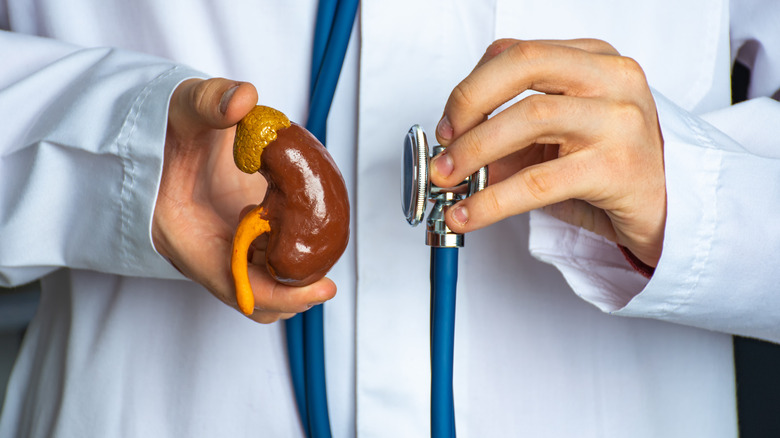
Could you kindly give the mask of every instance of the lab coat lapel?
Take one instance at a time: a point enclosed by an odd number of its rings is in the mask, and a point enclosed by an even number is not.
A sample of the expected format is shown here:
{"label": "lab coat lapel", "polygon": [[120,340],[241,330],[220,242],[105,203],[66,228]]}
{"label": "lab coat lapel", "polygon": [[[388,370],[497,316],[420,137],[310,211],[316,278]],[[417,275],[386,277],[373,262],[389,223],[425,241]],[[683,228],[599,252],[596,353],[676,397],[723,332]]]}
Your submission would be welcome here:
{"label": "lab coat lapel", "polygon": [[[403,1],[385,2],[362,2],[361,9],[362,25],[359,104],[360,124],[358,137],[357,238],[358,245],[357,376],[358,436],[372,436],[386,424],[393,436],[427,436],[429,432],[430,374],[429,351],[429,248],[424,245],[424,228],[411,229],[403,219],[400,207],[400,182],[401,146],[406,131],[415,123],[422,124],[435,145],[434,129],[450,91],[471,69],[493,37],[493,9],[482,12],[468,2],[447,3]],[[398,253],[396,248],[406,248],[404,253]]]}

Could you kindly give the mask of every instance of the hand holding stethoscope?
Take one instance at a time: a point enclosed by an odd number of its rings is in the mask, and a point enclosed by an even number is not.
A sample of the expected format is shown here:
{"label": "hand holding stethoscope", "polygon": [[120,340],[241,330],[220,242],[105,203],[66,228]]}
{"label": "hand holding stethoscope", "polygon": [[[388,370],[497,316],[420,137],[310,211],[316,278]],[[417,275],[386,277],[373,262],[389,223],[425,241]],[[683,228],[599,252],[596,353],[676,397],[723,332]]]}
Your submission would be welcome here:
{"label": "hand holding stethoscope", "polygon": [[[492,44],[471,74],[462,81],[450,95],[436,133],[439,142],[448,147],[431,161],[431,181],[441,187],[454,186],[482,166],[490,164],[491,186],[463,200],[446,212],[446,224],[455,232],[463,233],[484,227],[509,216],[540,208],[565,221],[595,232],[627,248],[646,264],[654,267],[660,258],[666,215],[666,200],[662,139],[655,104],[643,72],[635,61],[621,56],[607,43],[595,40],[549,41],[499,40]],[[530,95],[487,120],[486,116],[527,89],[547,94]]]}

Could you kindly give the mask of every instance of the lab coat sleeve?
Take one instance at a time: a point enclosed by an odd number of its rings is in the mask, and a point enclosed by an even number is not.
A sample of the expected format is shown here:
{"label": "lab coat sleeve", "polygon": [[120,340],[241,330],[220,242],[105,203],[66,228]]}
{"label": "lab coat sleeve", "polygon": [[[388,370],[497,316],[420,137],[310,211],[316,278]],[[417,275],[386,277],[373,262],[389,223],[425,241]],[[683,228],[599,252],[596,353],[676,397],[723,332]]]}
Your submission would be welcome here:
{"label": "lab coat sleeve", "polygon": [[180,81],[203,74],[155,57],[109,48],[81,48],[49,39],[0,31],[0,51],[4,60],[0,75],[0,286],[14,286],[37,279],[61,267],[84,269],[130,276],[182,278],[155,250],[151,238],[151,219],[160,180],[169,97]]}
{"label": "lab coat sleeve", "polygon": [[780,342],[780,271],[777,267],[777,252],[780,248],[780,146],[780,102],[764,96],[775,96],[780,86],[780,38],[775,31],[778,7],[766,2],[761,14],[761,1],[753,1],[751,7],[732,14],[732,44],[739,56],[752,70],[749,101],[698,117],[682,109],[659,93],[654,92],[665,148],[664,154],[667,189],[667,218],[662,256],[652,278],[645,279],[631,267],[614,244],[592,233],[562,223],[540,212],[532,212],[530,249],[534,256],[557,267],[577,294],[602,310],[616,315],[653,318],[707,329]]}

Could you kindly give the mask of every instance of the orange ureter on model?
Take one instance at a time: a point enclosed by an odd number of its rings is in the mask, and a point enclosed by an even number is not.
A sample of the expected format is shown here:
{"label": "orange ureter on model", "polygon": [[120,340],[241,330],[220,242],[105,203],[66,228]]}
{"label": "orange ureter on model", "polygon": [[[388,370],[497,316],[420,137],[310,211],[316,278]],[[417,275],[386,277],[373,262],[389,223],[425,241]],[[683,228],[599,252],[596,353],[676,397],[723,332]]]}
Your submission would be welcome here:
{"label": "orange ureter on model", "polygon": [[234,237],[233,242],[231,262],[231,269],[235,285],[237,302],[240,310],[247,315],[251,315],[254,310],[254,297],[248,275],[248,251],[250,246],[255,239],[262,234],[270,231],[270,224],[264,217],[264,209],[259,206],[253,209],[243,217],[239,224]]}

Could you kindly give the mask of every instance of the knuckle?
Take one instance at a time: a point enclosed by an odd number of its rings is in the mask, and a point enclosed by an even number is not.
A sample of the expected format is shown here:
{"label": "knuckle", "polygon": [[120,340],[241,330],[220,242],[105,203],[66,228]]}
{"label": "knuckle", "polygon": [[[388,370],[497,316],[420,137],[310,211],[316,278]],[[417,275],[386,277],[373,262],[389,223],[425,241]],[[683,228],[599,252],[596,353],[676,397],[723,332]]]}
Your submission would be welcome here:
{"label": "knuckle", "polygon": [[494,41],[489,45],[485,51],[485,57],[492,58],[498,56],[509,48],[517,44],[518,40],[510,38],[501,38]]}
{"label": "knuckle", "polygon": [[510,57],[514,63],[523,63],[531,61],[539,56],[541,47],[540,43],[532,41],[519,41],[505,50]]}
{"label": "knuckle", "polygon": [[512,46],[518,42],[517,40],[509,38],[502,38],[496,40],[488,46],[486,50],[486,54],[491,57],[497,56],[499,54],[505,51],[507,48]]}
{"label": "knuckle", "polygon": [[614,116],[620,125],[629,128],[637,128],[644,125],[644,112],[640,106],[631,102],[622,102],[615,104]]}
{"label": "knuckle", "polygon": [[617,71],[621,71],[629,85],[644,84],[646,83],[646,79],[645,74],[640,64],[633,58],[622,56],[618,56],[613,59],[617,64]]}
{"label": "knuckle", "polygon": [[526,169],[521,173],[522,181],[526,188],[528,194],[538,201],[543,201],[552,188],[552,182],[549,174],[541,167],[531,167]]}
{"label": "knuckle", "polygon": [[205,115],[213,115],[218,107],[219,103],[226,80],[221,78],[212,78],[201,81],[192,88],[191,101],[194,109],[198,114]]}
{"label": "knuckle", "polygon": [[592,38],[584,39],[585,43],[590,47],[592,51],[599,53],[614,55],[619,55],[619,52],[612,45],[605,41],[600,39]]}
{"label": "knuckle", "polygon": [[547,120],[553,117],[557,111],[557,106],[554,101],[541,94],[534,94],[527,97],[523,100],[525,114],[527,119],[534,122],[539,122]]}
{"label": "knuckle", "polygon": [[255,310],[262,314],[272,314],[277,313],[284,304],[285,296],[280,284],[274,281],[270,287],[263,289],[258,288],[254,290],[255,296]]}
{"label": "knuckle", "polygon": [[460,149],[461,156],[466,156],[473,160],[476,157],[481,157],[487,152],[487,145],[494,143],[491,139],[495,137],[495,129],[492,124],[484,123],[468,131],[467,134],[462,136],[457,147]]}
{"label": "knuckle", "polygon": [[494,189],[489,191],[484,191],[482,202],[485,210],[490,216],[497,217],[501,216],[501,213],[503,209],[503,204],[501,200]]}
{"label": "knuckle", "polygon": [[194,86],[192,89],[191,101],[193,105],[193,108],[197,111],[201,111],[207,106],[207,102],[209,93],[211,87],[211,83],[207,80],[203,80]]}
{"label": "knuckle", "polygon": [[467,78],[460,82],[453,90],[451,94],[450,101],[456,111],[463,108],[467,108],[473,105],[476,99],[477,93],[476,86],[471,79],[467,77]]}

